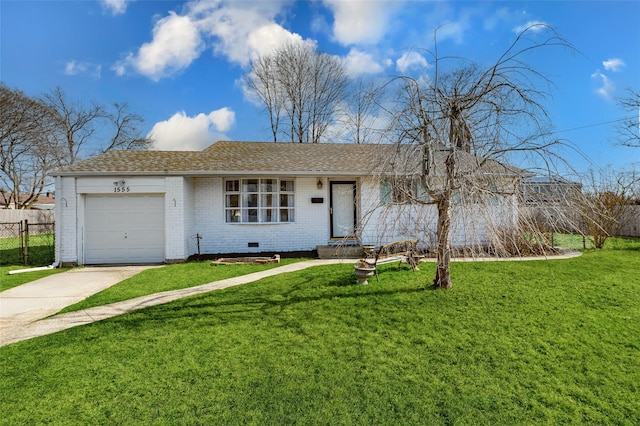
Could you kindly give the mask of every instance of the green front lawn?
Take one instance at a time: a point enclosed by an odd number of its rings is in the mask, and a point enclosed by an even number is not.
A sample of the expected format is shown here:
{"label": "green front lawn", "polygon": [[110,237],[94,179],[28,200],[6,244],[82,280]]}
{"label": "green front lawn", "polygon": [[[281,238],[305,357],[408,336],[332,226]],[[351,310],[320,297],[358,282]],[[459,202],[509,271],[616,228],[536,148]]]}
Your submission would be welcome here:
{"label": "green front lawn", "polygon": [[262,265],[254,264],[240,264],[211,266],[211,261],[195,261],[169,265],[159,268],[149,269],[89,297],[82,301],[63,309],[60,313],[75,311],[108,304],[156,293],[186,288],[243,275],[297,262],[305,259],[282,258],[280,264],[271,263]]}
{"label": "green front lawn", "polygon": [[454,289],[443,291],[425,290],[433,276],[435,264],[422,264],[419,273],[387,264],[380,273],[381,282],[358,287],[350,264],[317,267],[166,304],[123,316],[0,348],[0,424],[14,424],[291,424],[434,424],[510,425],[521,424],[640,424],[640,361],[640,250],[589,251],[577,258],[550,261],[453,263]]}
{"label": "green front lawn", "polygon": [[[577,250],[592,249],[595,247],[588,238],[577,234],[567,234],[553,233],[554,246],[557,247],[568,248]],[[633,250],[640,250],[640,240],[637,238],[631,238],[613,237],[606,240],[604,248],[606,249],[621,250],[619,249],[626,250],[628,249]]]}

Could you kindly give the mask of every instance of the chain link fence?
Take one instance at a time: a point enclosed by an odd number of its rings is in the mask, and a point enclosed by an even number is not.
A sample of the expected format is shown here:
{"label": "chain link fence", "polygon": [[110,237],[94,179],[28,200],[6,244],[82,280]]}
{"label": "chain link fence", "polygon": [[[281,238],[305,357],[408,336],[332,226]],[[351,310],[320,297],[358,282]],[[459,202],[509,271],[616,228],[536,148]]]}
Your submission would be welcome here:
{"label": "chain link fence", "polygon": [[0,265],[14,265],[37,266],[45,265],[53,263],[55,259],[55,222],[30,223],[27,219],[16,222],[6,222],[0,223]]}

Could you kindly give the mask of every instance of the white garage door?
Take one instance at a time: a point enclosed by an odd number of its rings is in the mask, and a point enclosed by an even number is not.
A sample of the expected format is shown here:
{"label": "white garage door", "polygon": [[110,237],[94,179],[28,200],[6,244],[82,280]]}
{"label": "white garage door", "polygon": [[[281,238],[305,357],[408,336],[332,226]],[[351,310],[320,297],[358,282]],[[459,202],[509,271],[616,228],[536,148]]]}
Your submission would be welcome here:
{"label": "white garage door", "polygon": [[87,196],[85,204],[85,264],[134,263],[152,263],[164,261],[164,196],[160,195],[128,196]]}

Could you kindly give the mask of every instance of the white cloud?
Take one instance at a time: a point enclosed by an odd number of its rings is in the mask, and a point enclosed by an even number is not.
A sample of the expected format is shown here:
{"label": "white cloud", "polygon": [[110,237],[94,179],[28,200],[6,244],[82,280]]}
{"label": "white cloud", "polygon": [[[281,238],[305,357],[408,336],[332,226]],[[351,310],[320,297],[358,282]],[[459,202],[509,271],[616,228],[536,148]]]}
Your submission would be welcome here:
{"label": "white cloud", "polygon": [[615,86],[613,82],[604,74],[599,70],[595,71],[590,77],[595,80],[599,83],[599,87],[596,89],[596,93],[602,97],[608,100],[612,99],[613,95],[615,91]]}
{"label": "white cloud", "polygon": [[619,71],[626,66],[625,62],[622,60],[618,58],[611,58],[613,59],[609,59],[602,62],[603,65],[606,70],[615,72]]}
{"label": "white cloud", "polygon": [[401,73],[405,73],[408,69],[424,68],[428,68],[429,65],[426,59],[420,54],[415,51],[411,51],[403,54],[396,62],[396,67]]}
{"label": "white cloud", "polygon": [[309,40],[304,41],[300,35],[291,33],[277,24],[268,24],[257,29],[248,35],[246,44],[249,51],[248,56],[252,59],[256,59],[256,57],[263,54],[267,54],[273,51],[277,48],[287,43],[314,43]]}
{"label": "white cloud", "polygon": [[159,20],[155,25],[153,31],[153,40],[142,45],[136,54],[129,53],[125,59],[115,64],[112,68],[118,75],[124,74],[128,68],[132,68],[139,73],[155,81],[187,68],[200,54],[203,48],[202,40],[195,24],[189,16],[181,16],[171,11],[168,16]]}
{"label": "white cloud", "polygon": [[193,151],[202,150],[218,140],[230,139],[223,133],[230,129],[235,123],[235,113],[230,109],[225,107],[220,109],[212,111],[208,114],[201,113],[192,117],[187,116],[184,111],[178,112],[167,120],[158,122],[155,124],[147,136],[154,139],[153,149],[158,150],[186,150]]}
{"label": "white cloud", "polygon": [[114,15],[124,14],[126,10],[127,6],[128,0],[101,0],[103,7],[108,10]]}
{"label": "white cloud", "polygon": [[72,76],[82,74],[89,74],[92,78],[97,79],[101,79],[101,65],[96,64],[89,62],[80,61],[72,60],[65,65],[64,73],[69,76]]}
{"label": "white cloud", "polygon": [[[187,69],[207,48],[232,63],[245,67],[259,55],[267,54],[285,43],[292,42],[310,43],[314,42],[288,30],[277,22],[292,4],[291,0],[258,1],[254,2],[211,0],[192,0],[179,12],[172,12],[155,23],[152,40],[144,44],[136,51],[130,52],[112,66],[112,70],[120,76],[132,71],[156,81]],[[375,43],[383,37],[395,12],[401,9],[402,2],[377,1],[373,2],[326,0],[326,4],[335,12],[333,30],[335,39],[342,43]],[[351,73],[380,72],[382,65],[378,64],[371,55],[352,50],[344,60]]]}
{"label": "white cloud", "polygon": [[485,18],[483,23],[484,29],[489,30],[494,30],[500,23],[509,21],[512,15],[508,7],[504,7],[499,9],[498,9],[491,15]]}
{"label": "white cloud", "polygon": [[371,54],[359,50],[355,48],[352,48],[343,60],[343,63],[347,74],[352,77],[356,77],[363,74],[374,74],[382,72],[384,68],[374,58]]}
{"label": "white cloud", "polygon": [[302,40],[301,36],[287,30],[275,22],[277,16],[282,13],[288,2],[268,1],[254,2],[191,2],[189,13],[198,24],[200,31],[211,38],[211,46],[216,54],[224,56],[230,61],[245,66],[258,55],[270,52],[276,47],[288,41]]}
{"label": "white cloud", "polygon": [[289,2],[285,1],[234,2],[220,1],[194,0],[186,5],[182,13],[173,12],[156,22],[153,31],[153,40],[140,46],[137,53],[130,53],[122,60],[114,64],[112,68],[119,76],[131,69],[155,81],[183,70],[199,57],[206,48],[211,48],[213,52],[224,57],[229,61],[246,67],[258,54],[268,53],[276,47],[288,41],[303,41],[302,37],[287,30],[275,22]]}
{"label": "white cloud", "polygon": [[402,7],[402,1],[357,1],[335,0],[324,0],[323,3],[334,13],[333,34],[334,38],[341,44],[346,45],[362,43],[367,44],[372,44],[381,40],[384,36],[395,11]]}
{"label": "white cloud", "polygon": [[[326,142],[337,143],[354,143],[358,137],[360,143],[378,143],[382,140],[378,129],[384,129],[389,127],[390,121],[390,116],[383,109],[373,106],[369,109],[366,105],[361,112],[363,115],[357,117],[357,120],[361,120],[358,127],[356,124],[356,112],[353,104],[344,102],[336,106],[334,113],[337,118],[328,127],[326,133],[327,138]],[[358,135],[355,134],[358,130]]]}
{"label": "white cloud", "polygon": [[127,69],[126,60],[122,60],[124,61],[119,61],[111,66],[111,70],[112,70],[117,74],[115,75],[121,76],[125,75],[127,73]]}
{"label": "white cloud", "polygon": [[332,28],[331,24],[327,21],[327,17],[323,14],[315,14],[311,17],[311,21],[309,23],[309,29],[314,33],[318,33],[329,34],[332,32]]}
{"label": "white cloud", "polygon": [[526,30],[533,32],[539,32],[544,30],[548,25],[548,24],[542,21],[528,21],[527,23],[514,27],[513,30],[514,33],[519,34]]}
{"label": "white cloud", "polygon": [[455,22],[451,21],[447,21],[441,25],[437,29],[437,38],[439,42],[440,42],[446,39],[452,39],[456,43],[461,44],[463,41],[465,32],[468,27],[468,20],[465,19],[460,21]]}

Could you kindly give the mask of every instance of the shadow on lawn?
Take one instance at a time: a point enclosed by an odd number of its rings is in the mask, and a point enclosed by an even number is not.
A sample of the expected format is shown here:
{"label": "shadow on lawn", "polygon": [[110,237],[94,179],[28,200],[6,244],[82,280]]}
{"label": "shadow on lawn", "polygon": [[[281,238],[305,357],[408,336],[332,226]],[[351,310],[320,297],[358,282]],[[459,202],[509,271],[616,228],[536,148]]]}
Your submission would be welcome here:
{"label": "shadow on lawn", "polygon": [[168,305],[160,305],[146,309],[142,312],[133,313],[124,317],[119,317],[119,321],[133,325],[138,323],[152,321],[162,321],[186,318],[195,318],[199,319],[210,317],[212,322],[225,323],[236,318],[242,320],[252,318],[241,314],[256,313],[260,312],[266,316],[278,315],[287,308],[295,305],[329,301],[355,299],[366,297],[388,296],[402,294],[424,293],[424,287],[416,288],[376,289],[372,291],[353,291],[354,287],[361,288],[366,287],[355,284],[347,285],[343,280],[337,279],[326,284],[317,290],[331,287],[344,289],[344,291],[330,291],[315,295],[298,296],[294,294],[305,287],[306,282],[301,282],[288,291],[277,295],[270,295],[263,297],[256,297],[234,298],[234,300],[205,302],[207,298],[216,297],[209,294],[195,296],[182,300],[175,301]]}

